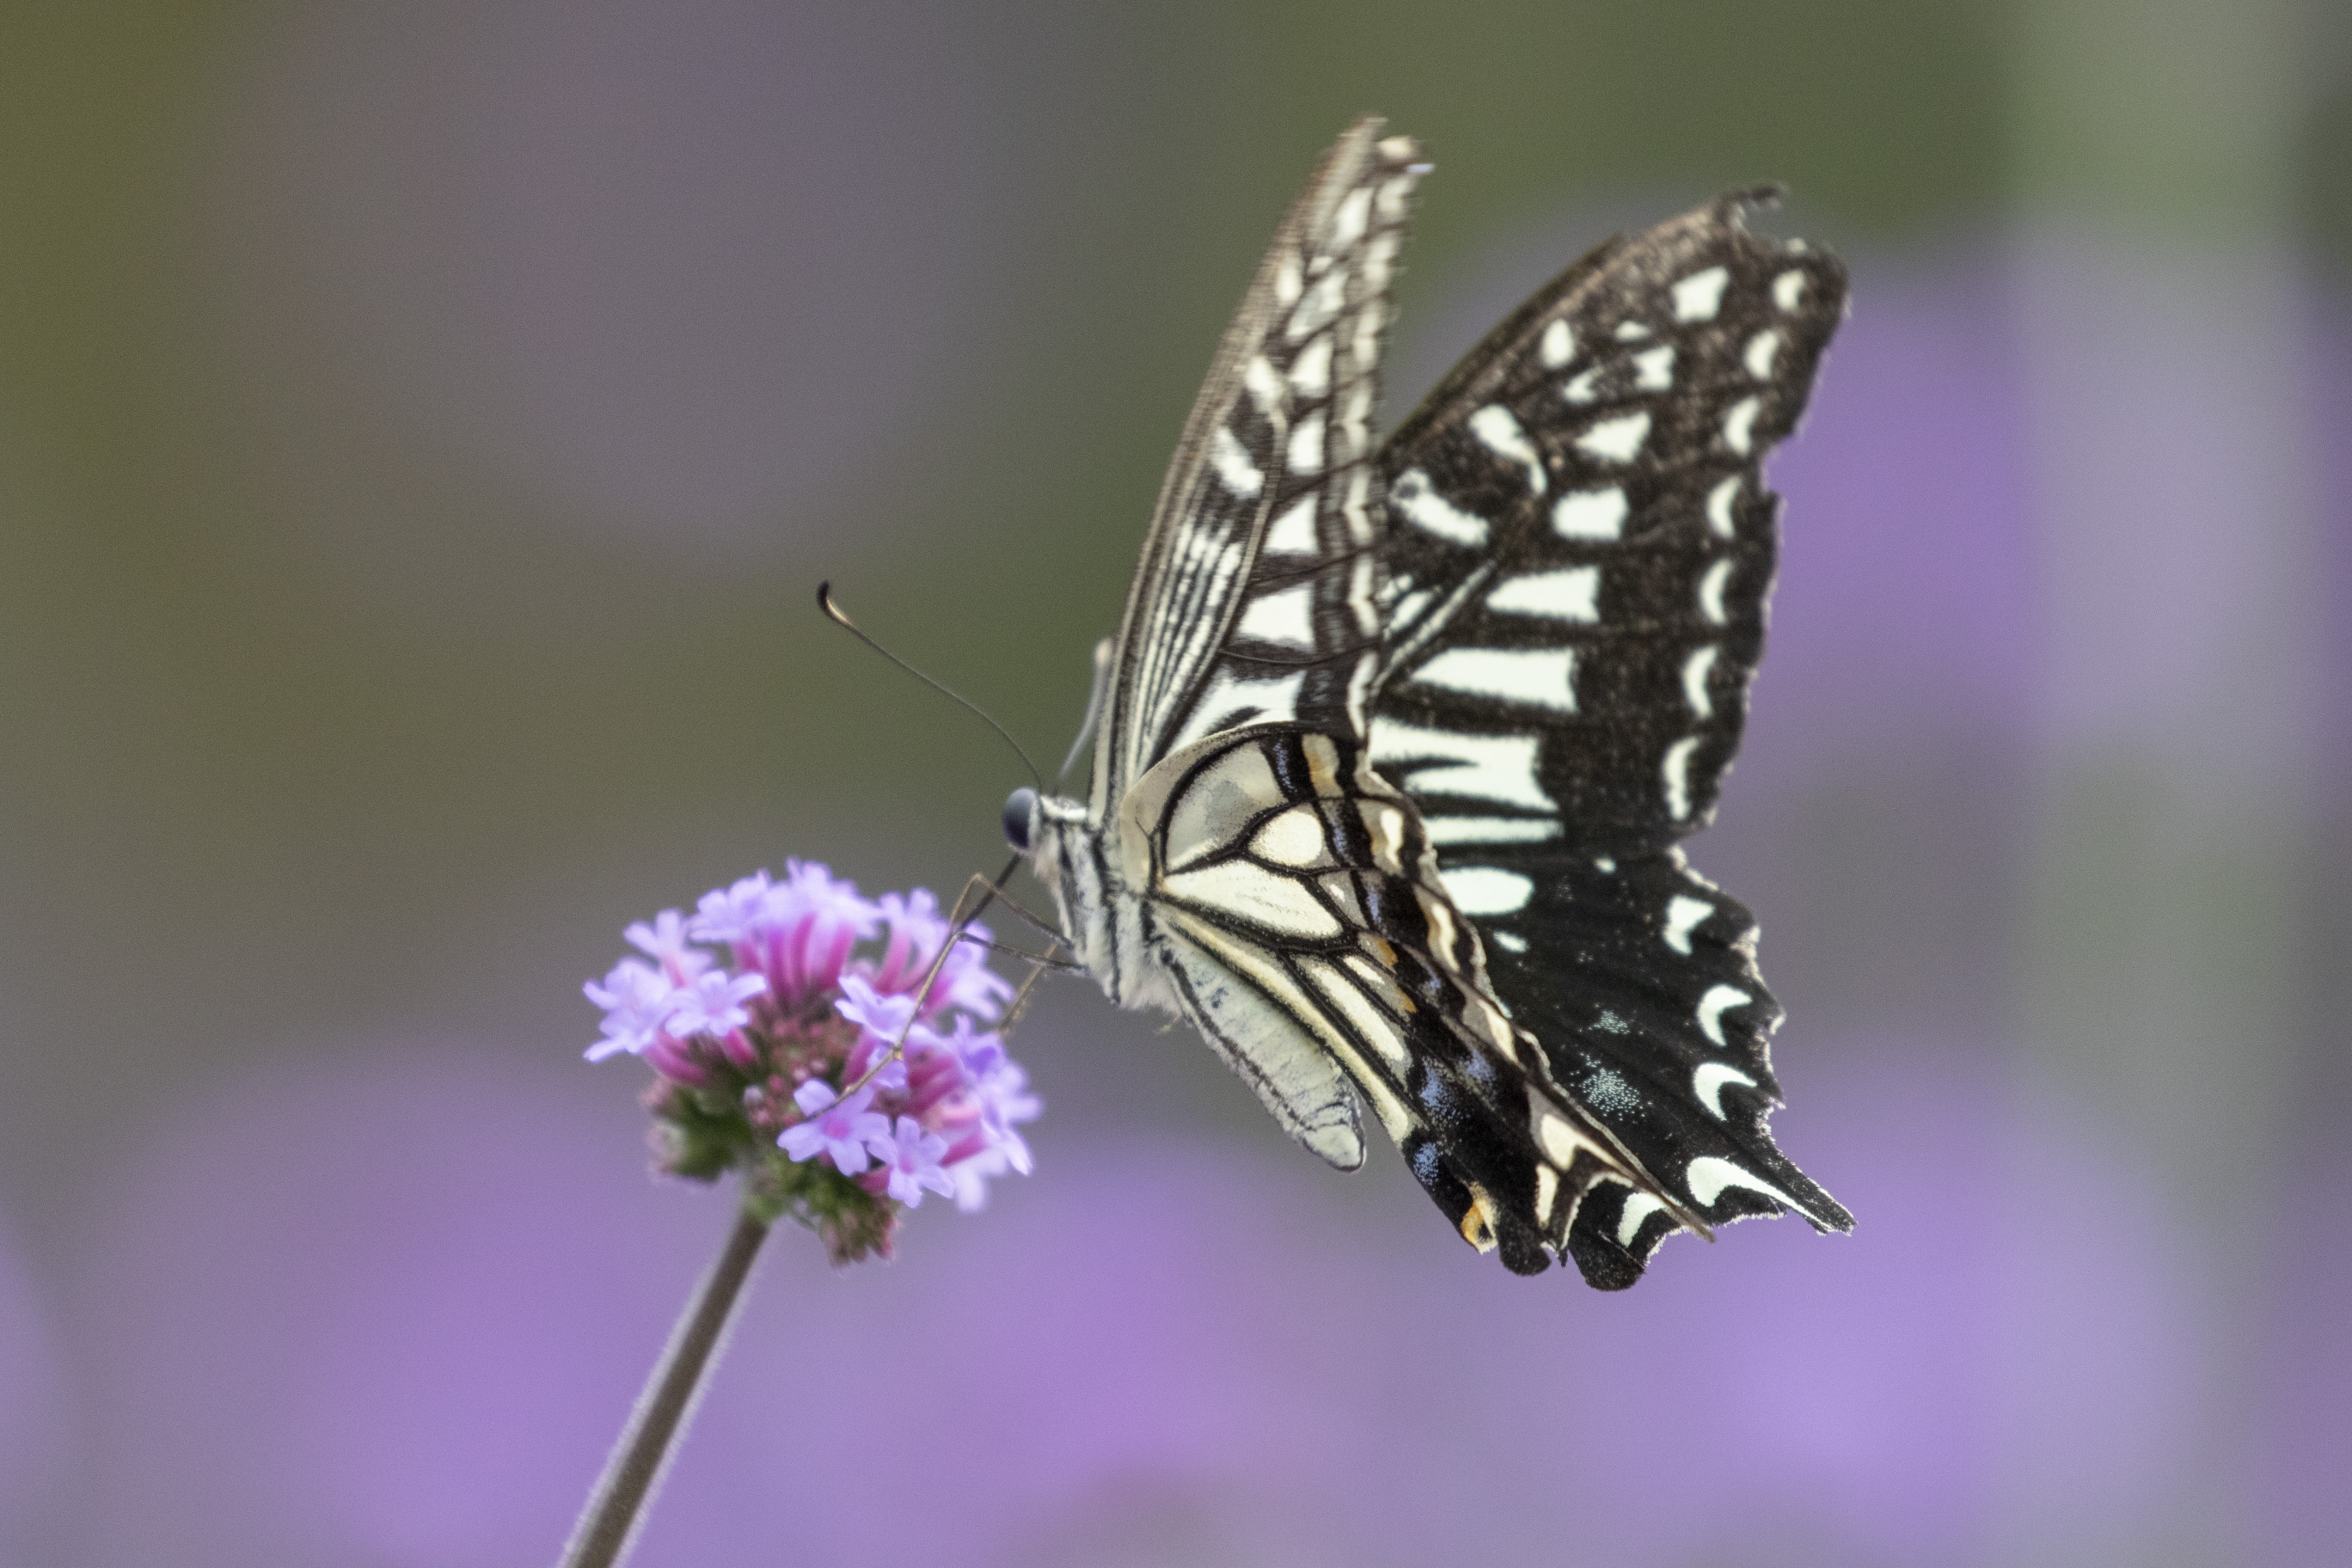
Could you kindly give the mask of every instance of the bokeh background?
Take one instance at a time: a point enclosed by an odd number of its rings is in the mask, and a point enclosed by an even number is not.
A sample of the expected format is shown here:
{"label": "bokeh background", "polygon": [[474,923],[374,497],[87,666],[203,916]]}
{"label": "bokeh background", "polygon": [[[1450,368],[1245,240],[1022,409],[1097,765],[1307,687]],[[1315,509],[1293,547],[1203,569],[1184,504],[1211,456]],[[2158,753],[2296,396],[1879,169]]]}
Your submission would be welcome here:
{"label": "bokeh background", "polygon": [[1391,416],[1517,297],[1605,234],[1764,177],[1794,188],[1775,225],[1845,254],[1856,300],[1806,430],[1773,470],[1790,502],[1781,589],[1747,754],[1696,862],[1757,907],[1781,997],[1782,1142],[1862,1219],[1850,1241],[1767,1225],[1673,1246],[1627,1296],[1509,1278],[1453,1240],[1391,1153],[1343,1178],[1290,1147],[1201,1047],[1059,986],[1017,1039],[1048,1102],[1036,1173],[976,1219],[926,1205],[893,1266],[830,1274],[805,1237],[782,1235],[639,1558],[644,1564],[1298,1565],[2332,1564],[2352,1560],[2352,1072],[2346,1071],[2352,725],[2352,14],[2324,0],[1405,4],[121,3],[8,3],[0,45],[0,1565],[378,1568],[548,1562],[730,1205],[645,1176],[635,1065],[580,1063],[621,925],[788,854],[826,859],[875,892],[991,867],[1014,763],[987,733],[821,623],[810,594],[828,575],[869,627],[1059,758],[1197,376],[1276,216],[1325,142],[1371,108],[1435,158],[1402,291]]}

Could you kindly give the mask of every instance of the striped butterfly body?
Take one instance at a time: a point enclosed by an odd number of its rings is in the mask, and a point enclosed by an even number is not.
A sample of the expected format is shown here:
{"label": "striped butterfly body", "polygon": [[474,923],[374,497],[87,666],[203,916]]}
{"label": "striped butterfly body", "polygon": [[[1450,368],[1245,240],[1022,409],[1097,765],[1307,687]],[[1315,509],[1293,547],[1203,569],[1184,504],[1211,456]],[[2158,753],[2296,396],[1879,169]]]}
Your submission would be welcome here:
{"label": "striped butterfly body", "polygon": [[1007,834],[1055,898],[1066,939],[1117,1005],[1162,1009],[1192,1024],[1297,1140],[1341,1169],[1361,1163],[1364,1100],[1464,1238],[1526,1274],[1570,1258],[1594,1287],[1630,1286],[1665,1235],[1793,1209],[1820,1229],[1851,1229],[1852,1216],[1776,1150],[1765,1121],[1780,1099],[1766,1045],[1781,1015],[1758,972],[1748,911],[1685,866],[1677,842],[1706,822],[1739,737],[1774,566],[1778,499],[1762,487],[1761,458],[1794,426],[1844,303],[1844,272],[1830,256],[1747,233],[1738,195],[1601,247],[1505,320],[1382,445],[1370,437],[1390,286],[1421,164],[1415,144],[1361,121],[1333,148],[1282,224],[1221,344],[1165,480],[1118,635],[1097,650],[1093,784],[1085,802],[1018,791],[1006,806]]}

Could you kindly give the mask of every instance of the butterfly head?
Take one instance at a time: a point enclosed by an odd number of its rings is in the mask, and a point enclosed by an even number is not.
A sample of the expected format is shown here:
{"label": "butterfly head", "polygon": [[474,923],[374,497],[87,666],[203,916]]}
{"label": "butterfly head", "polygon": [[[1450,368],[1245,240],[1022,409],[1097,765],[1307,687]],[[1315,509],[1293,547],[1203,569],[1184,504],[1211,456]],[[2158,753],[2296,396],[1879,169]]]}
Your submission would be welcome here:
{"label": "butterfly head", "polygon": [[1003,815],[1003,829],[1009,845],[1017,853],[1026,857],[1033,854],[1035,842],[1035,819],[1041,799],[1037,790],[1024,786],[1014,790],[1006,800]]}
{"label": "butterfly head", "polygon": [[1008,846],[1029,862],[1032,874],[1065,902],[1066,930],[1068,900],[1075,896],[1082,909],[1099,900],[1099,890],[1090,886],[1076,890],[1064,886],[1073,861],[1091,862],[1082,852],[1073,857],[1069,840],[1074,834],[1083,837],[1087,830],[1086,809],[1081,803],[1043,794],[1035,788],[1024,786],[1013,791],[1004,804],[1002,821]]}

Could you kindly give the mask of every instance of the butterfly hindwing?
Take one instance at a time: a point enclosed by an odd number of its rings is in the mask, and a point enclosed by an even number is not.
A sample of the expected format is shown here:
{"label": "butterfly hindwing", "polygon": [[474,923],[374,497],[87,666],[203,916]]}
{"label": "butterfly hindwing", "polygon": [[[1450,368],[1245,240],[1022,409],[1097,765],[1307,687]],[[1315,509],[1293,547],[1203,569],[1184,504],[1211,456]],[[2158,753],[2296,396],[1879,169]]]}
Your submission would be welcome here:
{"label": "butterfly hindwing", "polygon": [[[1626,859],[1577,858],[1557,849],[1510,857],[1510,874],[1527,878],[1530,898],[1519,910],[1482,919],[1496,993],[1511,1000],[1517,1020],[1541,1040],[1554,1076],[1617,1135],[1664,1190],[1711,1224],[1794,1209],[1819,1229],[1851,1229],[1852,1216],[1776,1149],[1765,1121],[1782,1099],[1769,1059],[1769,1040],[1783,1015],[1756,965],[1756,924],[1745,906],[1689,869],[1677,848]],[[1593,1283],[1630,1283],[1676,1222],[1652,1194],[1615,1184],[1598,1191],[1579,1215],[1570,1249]]]}
{"label": "butterfly hindwing", "polygon": [[1349,1083],[1363,1093],[1425,1187],[1466,1237],[1522,1272],[1538,1271],[1563,1247],[1580,1198],[1601,1182],[1643,1194],[1658,1212],[1690,1218],[1621,1142],[1557,1083],[1545,1046],[1496,1000],[1477,933],[1449,895],[1411,802],[1370,768],[1355,742],[1289,725],[1255,725],[1200,742],[1162,761],[1131,791],[1120,825],[1124,877],[1142,892],[1147,942],[1175,984],[1181,1008],[1299,1140],[1343,1168],[1363,1157]]}

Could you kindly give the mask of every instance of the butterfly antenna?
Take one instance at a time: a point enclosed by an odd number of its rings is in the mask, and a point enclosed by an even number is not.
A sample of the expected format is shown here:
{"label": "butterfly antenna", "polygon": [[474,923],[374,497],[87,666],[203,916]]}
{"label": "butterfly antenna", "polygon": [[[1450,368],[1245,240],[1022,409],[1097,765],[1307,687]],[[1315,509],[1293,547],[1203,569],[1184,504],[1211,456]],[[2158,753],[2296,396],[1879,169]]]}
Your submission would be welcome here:
{"label": "butterfly antenna", "polygon": [[1033,784],[1041,795],[1046,792],[1040,771],[1017,742],[997,721],[973,702],[889,651],[855,624],[832,598],[829,582],[821,582],[817,593],[817,603],[823,613],[877,653],[980,718],[1012,748],[1032,776]]}

